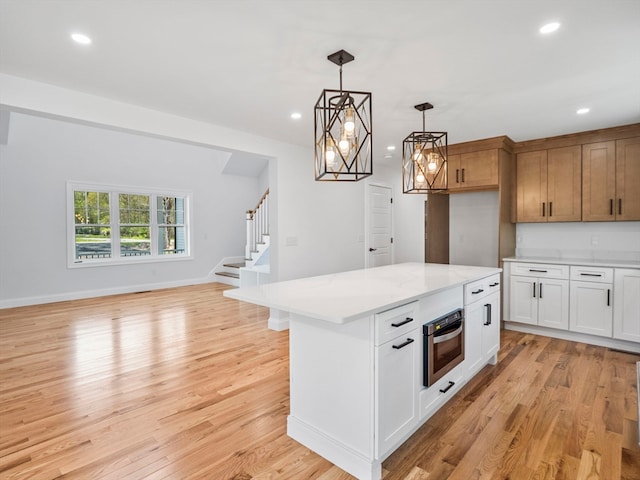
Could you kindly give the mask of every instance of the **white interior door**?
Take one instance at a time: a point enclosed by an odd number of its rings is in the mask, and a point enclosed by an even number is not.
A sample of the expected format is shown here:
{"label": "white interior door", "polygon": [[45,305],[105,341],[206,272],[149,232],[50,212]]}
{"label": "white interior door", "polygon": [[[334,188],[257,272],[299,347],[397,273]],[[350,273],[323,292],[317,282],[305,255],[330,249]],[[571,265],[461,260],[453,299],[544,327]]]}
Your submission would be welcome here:
{"label": "white interior door", "polygon": [[391,264],[393,254],[392,249],[393,245],[392,240],[392,192],[391,188],[377,185],[368,185],[368,222],[366,262],[366,267],[376,267]]}

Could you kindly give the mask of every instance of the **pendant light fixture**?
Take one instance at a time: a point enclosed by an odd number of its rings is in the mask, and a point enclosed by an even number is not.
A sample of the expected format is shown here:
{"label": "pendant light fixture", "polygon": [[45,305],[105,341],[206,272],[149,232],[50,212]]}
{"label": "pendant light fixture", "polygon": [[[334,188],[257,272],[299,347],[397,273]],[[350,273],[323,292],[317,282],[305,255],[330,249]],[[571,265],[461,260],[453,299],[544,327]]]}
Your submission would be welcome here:
{"label": "pendant light fixture", "polygon": [[354,61],[354,56],[341,49],[326,58],[340,67],[340,90],[324,89],[315,106],[315,119],[314,123],[315,139],[315,179],[319,181],[358,181],[372,174],[372,134],[371,93],[365,92],[342,90],[342,65]]}
{"label": "pendant light fixture", "polygon": [[425,125],[425,111],[433,108],[433,104],[427,103],[415,105],[415,109],[422,111],[423,121],[423,127],[421,132],[413,132],[403,140],[403,193],[432,193],[445,191],[447,187],[447,132],[426,132]]}

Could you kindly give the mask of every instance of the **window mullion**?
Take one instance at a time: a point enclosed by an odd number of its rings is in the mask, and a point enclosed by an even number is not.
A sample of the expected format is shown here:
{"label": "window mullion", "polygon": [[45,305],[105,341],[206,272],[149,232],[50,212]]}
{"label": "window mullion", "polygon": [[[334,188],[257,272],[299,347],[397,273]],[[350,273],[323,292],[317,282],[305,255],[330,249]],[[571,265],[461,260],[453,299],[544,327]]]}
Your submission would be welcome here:
{"label": "window mullion", "polygon": [[153,193],[150,197],[150,229],[151,251],[152,256],[160,256],[158,228],[157,216],[157,195]]}
{"label": "window mullion", "polygon": [[112,258],[116,259],[120,259],[121,254],[120,243],[120,206],[119,192],[115,191],[116,192],[109,192],[110,200],[110,209],[112,237]]}

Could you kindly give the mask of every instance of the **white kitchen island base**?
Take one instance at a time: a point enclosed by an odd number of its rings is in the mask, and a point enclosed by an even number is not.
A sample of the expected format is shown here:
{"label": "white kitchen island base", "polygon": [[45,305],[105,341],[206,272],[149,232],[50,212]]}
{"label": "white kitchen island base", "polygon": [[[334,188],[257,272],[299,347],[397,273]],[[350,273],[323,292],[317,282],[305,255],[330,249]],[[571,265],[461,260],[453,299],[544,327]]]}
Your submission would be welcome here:
{"label": "white kitchen island base", "polygon": [[[228,290],[224,295],[289,312],[290,370],[291,407],[286,432],[293,438],[360,480],[380,480],[382,462],[468,381],[486,361],[495,361],[498,344],[485,352],[482,343],[473,343],[472,355],[427,389],[423,384],[423,324],[468,304],[465,286],[473,285],[477,292],[489,291],[493,284],[492,296],[499,298],[499,269],[494,268],[420,264],[396,265],[267,285],[250,289]],[[475,316],[473,321],[490,325],[491,307],[488,316]],[[499,308],[491,326],[499,332]],[[481,342],[481,338],[470,338],[465,335],[466,343]],[[469,332],[481,332],[479,324]]]}

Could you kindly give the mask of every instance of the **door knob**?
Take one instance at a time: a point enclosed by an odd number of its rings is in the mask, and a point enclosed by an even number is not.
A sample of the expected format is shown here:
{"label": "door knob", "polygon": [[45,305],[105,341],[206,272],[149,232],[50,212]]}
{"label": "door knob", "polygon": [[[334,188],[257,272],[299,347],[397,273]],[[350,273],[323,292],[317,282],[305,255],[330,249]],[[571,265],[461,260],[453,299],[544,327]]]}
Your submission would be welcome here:
{"label": "door knob", "polygon": [[372,252],[378,250],[375,248],[371,248],[370,246],[369,251]]}

